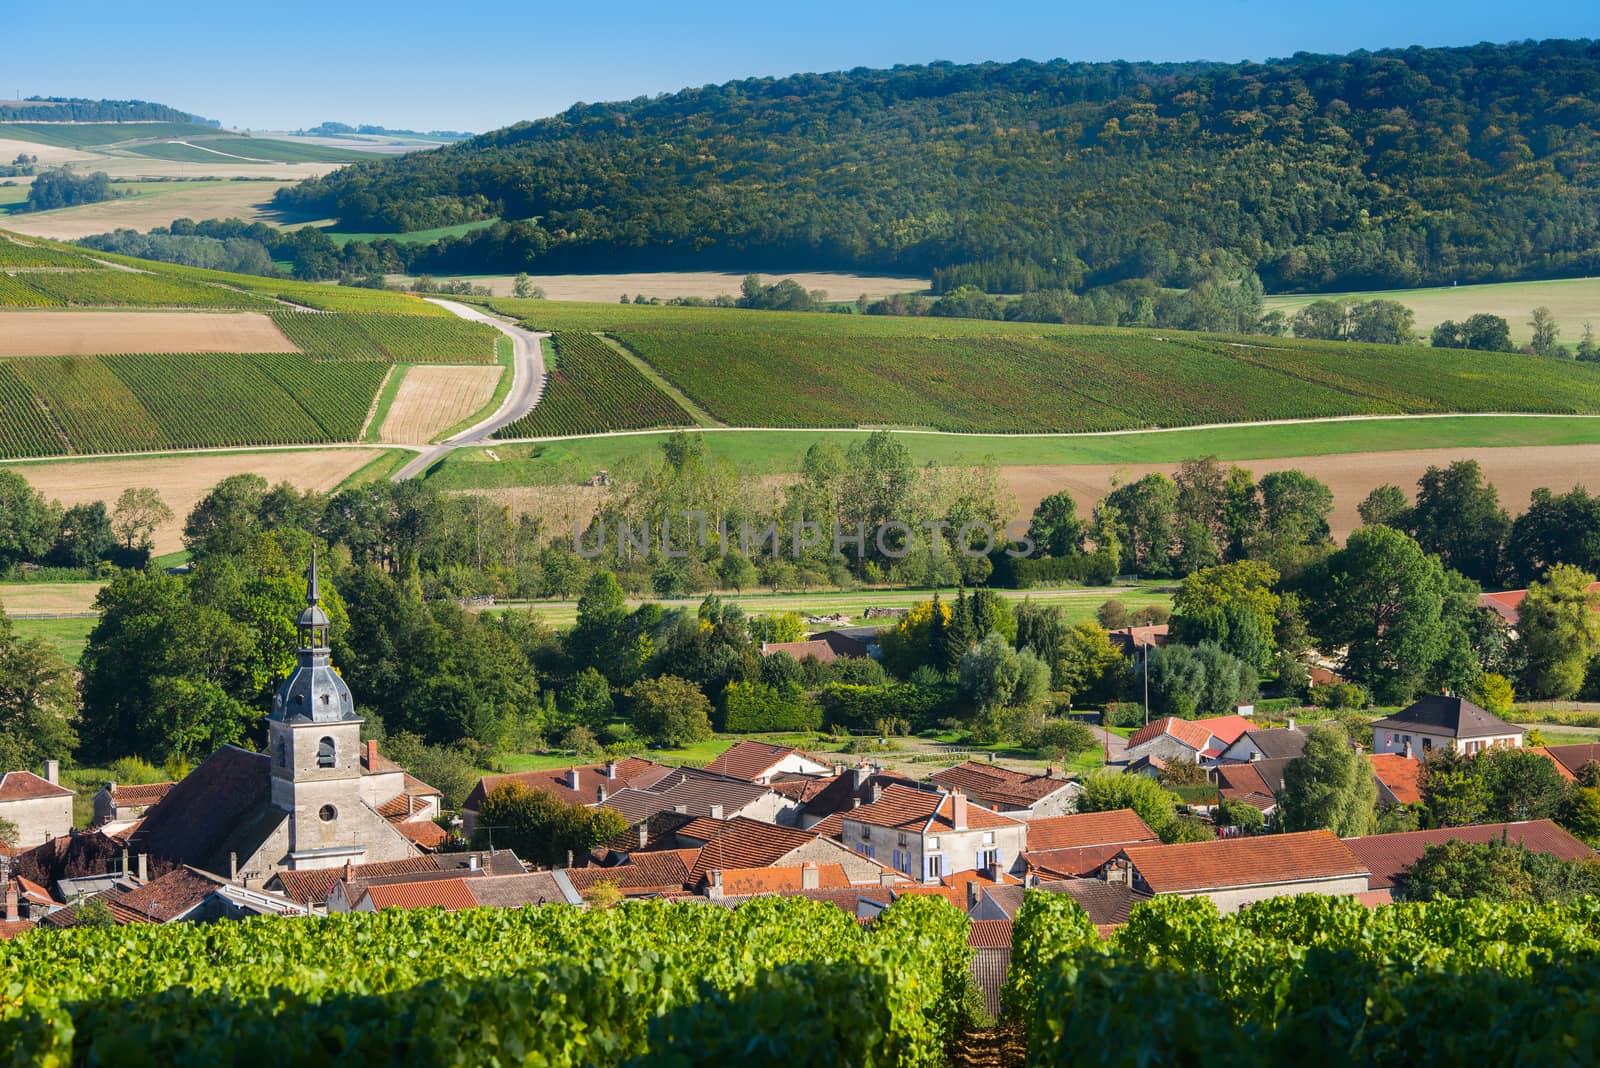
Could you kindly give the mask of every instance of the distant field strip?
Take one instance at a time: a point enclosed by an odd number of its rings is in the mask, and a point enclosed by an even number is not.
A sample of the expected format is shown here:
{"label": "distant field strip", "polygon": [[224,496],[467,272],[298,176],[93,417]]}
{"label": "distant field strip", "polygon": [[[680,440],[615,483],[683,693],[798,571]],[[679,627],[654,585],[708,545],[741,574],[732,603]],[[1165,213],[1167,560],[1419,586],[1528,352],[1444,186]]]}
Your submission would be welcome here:
{"label": "distant field strip", "polygon": [[126,312],[32,311],[0,314],[0,357],[71,355],[97,355],[159,351],[257,353],[298,351],[268,316],[254,313],[130,311]]}
{"label": "distant field strip", "polygon": [[898,319],[639,306],[599,306],[495,299],[491,306],[522,315],[531,328],[606,331],[628,346],[712,416],[731,425],[785,427],[905,426],[965,432],[1076,432],[1353,415],[1475,411],[1600,412],[1600,366],[1523,355],[1281,339],[938,319]]}
{"label": "distant field strip", "polygon": [[425,443],[488,405],[505,370],[497,365],[485,366],[415,366],[409,370],[397,390],[381,429],[381,440],[388,442]]}
{"label": "distant field strip", "polygon": [[538,403],[529,414],[494,433],[497,439],[692,425],[693,421],[681,407],[646,378],[627,359],[595,335],[578,331],[554,334],[557,364]]}
{"label": "distant field strip", "polygon": [[38,123],[0,123],[0,136],[54,145],[77,148],[98,146],[136,139],[157,138],[183,138],[211,132],[211,128],[190,124],[166,122],[109,122],[76,124]]}
{"label": "distant field strip", "polygon": [[493,363],[495,357],[495,341],[500,335],[490,326],[457,318],[369,313],[312,314],[282,310],[273,314],[278,325],[304,352],[327,360],[377,360],[405,363]]}
{"label": "distant field strip", "polygon": [[274,445],[349,441],[357,437],[385,371],[384,364],[363,361],[319,362],[297,354],[263,353],[259,354],[133,354],[86,357],[16,358],[0,363],[0,458],[226,446]]}
{"label": "distant field strip", "polygon": [[221,286],[204,284],[153,274],[95,269],[89,270],[21,272],[8,275],[10,286],[0,292],[0,302],[13,306],[29,306],[36,302],[29,299],[24,290],[42,296],[45,303],[53,305],[222,308],[233,307],[262,307],[267,303],[260,297]]}

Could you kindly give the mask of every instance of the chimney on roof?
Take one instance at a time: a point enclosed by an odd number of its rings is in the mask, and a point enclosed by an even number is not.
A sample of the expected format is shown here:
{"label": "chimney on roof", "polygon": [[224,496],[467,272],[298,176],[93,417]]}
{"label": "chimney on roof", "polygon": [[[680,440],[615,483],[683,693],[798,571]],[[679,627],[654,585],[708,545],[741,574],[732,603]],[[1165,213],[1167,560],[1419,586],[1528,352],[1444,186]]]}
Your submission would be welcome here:
{"label": "chimney on roof", "polygon": [[1296,729],[1296,718],[1292,715],[1287,718],[1287,728],[1292,731]]}
{"label": "chimney on roof", "polygon": [[609,780],[613,780],[617,777],[618,769],[618,764],[616,760],[612,759],[606,762],[605,767],[605,777]]}
{"label": "chimney on roof", "polygon": [[343,869],[343,881],[347,884],[353,883],[355,876],[353,861],[347,857]]}
{"label": "chimney on roof", "polygon": [[981,893],[979,884],[976,879],[970,879],[967,883],[967,907],[969,911],[977,906]]}
{"label": "chimney on roof", "polygon": [[19,918],[19,907],[18,896],[14,879],[8,879],[6,884],[5,899],[5,921],[10,922],[16,922]]}
{"label": "chimney on roof", "polygon": [[597,786],[596,791],[596,797],[597,803],[604,803],[607,797],[606,787],[602,784]]}
{"label": "chimney on roof", "polygon": [[869,780],[873,770],[865,761],[861,761],[852,769],[853,783],[853,789],[859,793]]}
{"label": "chimney on roof", "polygon": [[1063,777],[1062,768],[1058,765],[1050,765],[1047,770],[1047,778],[1054,780],[1058,780]]}
{"label": "chimney on roof", "polygon": [[708,871],[708,883],[706,889],[706,898],[714,900],[722,899],[724,895],[723,884],[723,873],[719,868]]}
{"label": "chimney on roof", "polygon": [[685,804],[673,804],[673,812],[677,814],[686,814],[687,809]]}
{"label": "chimney on roof", "polygon": [[709,806],[709,814],[711,819],[722,820],[724,811],[723,806],[719,804],[713,804]]}
{"label": "chimney on roof", "polygon": [[376,770],[376,764],[378,753],[378,742],[375,740],[369,740],[365,742],[365,762],[369,770]]}
{"label": "chimney on roof", "polygon": [[989,865],[984,869],[984,875],[992,882],[998,884],[1002,882],[1002,872],[1001,867],[997,859],[991,861]]}
{"label": "chimney on roof", "polygon": [[45,778],[50,784],[59,784],[59,760],[53,759],[44,761]]}
{"label": "chimney on roof", "polygon": [[229,856],[229,877],[230,881],[236,881],[238,870],[238,857],[236,851],[230,851]]}
{"label": "chimney on roof", "polygon": [[955,831],[964,831],[968,829],[967,796],[959,790],[951,793],[952,817],[952,826]]}
{"label": "chimney on roof", "polygon": [[140,853],[137,857],[138,878],[141,884],[148,881],[148,854],[144,853]]}
{"label": "chimney on roof", "polygon": [[832,765],[831,770],[833,776],[838,777],[843,775],[845,770],[845,765],[836,762]]}
{"label": "chimney on roof", "polygon": [[992,749],[988,754],[988,759],[991,764],[996,762],[996,754]]}
{"label": "chimney on roof", "polygon": [[575,766],[568,769],[567,774],[568,788],[574,791],[579,790],[580,780],[580,769]]}
{"label": "chimney on roof", "polygon": [[889,869],[884,869],[879,875],[880,886],[887,887],[895,885],[899,880],[897,873]]}
{"label": "chimney on roof", "polygon": [[807,861],[802,864],[801,871],[801,886],[802,890],[817,889],[820,884],[820,871],[815,861]]}
{"label": "chimney on roof", "polygon": [[130,875],[129,852],[128,848],[124,847],[121,854],[122,864],[122,877],[126,878]]}
{"label": "chimney on roof", "polygon": [[1407,759],[1414,759],[1414,754],[1411,740],[1408,736],[1404,741],[1403,746],[1403,756]]}
{"label": "chimney on roof", "polygon": [[638,826],[638,849],[643,850],[647,847],[649,840],[648,820],[641,822]]}
{"label": "chimney on roof", "polygon": [[876,803],[880,800],[882,792],[882,784],[875,779],[870,782],[870,797],[872,803]]}

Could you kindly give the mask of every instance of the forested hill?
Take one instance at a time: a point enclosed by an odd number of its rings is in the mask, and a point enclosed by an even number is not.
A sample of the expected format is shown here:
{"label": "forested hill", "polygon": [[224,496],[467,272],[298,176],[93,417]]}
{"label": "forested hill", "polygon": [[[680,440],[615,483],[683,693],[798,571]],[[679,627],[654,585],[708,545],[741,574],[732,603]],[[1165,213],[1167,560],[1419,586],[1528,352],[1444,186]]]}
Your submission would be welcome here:
{"label": "forested hill", "polygon": [[357,164],[279,194],[284,206],[339,218],[349,231],[417,230],[495,216],[512,221],[433,248],[421,266],[559,269],[769,265],[922,271],[1012,257],[1046,266],[1040,285],[1073,284],[1080,260],[1091,283],[1138,276],[1180,286],[1217,267],[1257,269],[1269,289],[1365,288],[1592,273],[1600,269],[1600,41],[1549,41],[1292,58],[1260,64],[1035,63],[923,66],[742,81],[620,103],[575,106],[561,115],[492,132],[436,151]]}
{"label": "forested hill", "polygon": [[135,100],[121,101],[55,97],[31,97],[24,100],[0,101],[0,122],[157,122],[192,123],[216,127],[220,125],[216,120],[204,119],[165,105]]}

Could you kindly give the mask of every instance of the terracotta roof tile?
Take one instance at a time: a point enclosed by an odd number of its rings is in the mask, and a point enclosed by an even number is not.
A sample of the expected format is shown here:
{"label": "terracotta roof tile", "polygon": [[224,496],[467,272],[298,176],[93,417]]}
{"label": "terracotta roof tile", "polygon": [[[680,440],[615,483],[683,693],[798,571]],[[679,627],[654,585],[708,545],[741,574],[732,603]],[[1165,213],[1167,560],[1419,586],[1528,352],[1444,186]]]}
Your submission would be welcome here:
{"label": "terracotta roof tile", "polygon": [[1589,743],[1551,745],[1538,748],[1565,770],[1574,781],[1579,773],[1591,762],[1600,762],[1600,744]]}
{"label": "terracotta roof tile", "polygon": [[12,921],[0,920],[0,941],[6,941],[32,930],[38,925],[32,920],[20,920]]}
{"label": "terracotta roof tile", "polygon": [[[1150,899],[1151,895],[1142,893],[1124,885],[1095,878],[1074,878],[1064,880],[1042,881],[1030,889],[1047,893],[1068,895],[1074,899],[1096,925],[1121,925],[1127,922],[1132,908]],[[984,889],[983,894],[1013,920],[1022,905],[1026,891],[1023,886],[1002,886]]]}
{"label": "terracotta roof tile", "polygon": [[820,836],[834,839],[842,840],[843,828],[842,823],[847,812],[836,812],[807,828]]}
{"label": "terracotta roof tile", "polygon": [[1100,845],[1024,852],[1023,858],[1029,869],[1047,877],[1062,878],[1089,878],[1099,873],[1106,863],[1121,852],[1123,844]]}
{"label": "terracotta roof tile", "polygon": [[1368,884],[1370,890],[1390,889],[1401,882],[1405,871],[1421,857],[1428,846],[1454,840],[1476,843],[1503,841],[1521,845],[1533,852],[1545,853],[1566,860],[1588,859],[1597,856],[1595,851],[1549,820],[1537,820],[1515,823],[1485,824],[1345,839],[1344,843],[1371,871]]}
{"label": "terracotta roof tile", "polygon": [[738,869],[770,866],[797,849],[816,840],[818,836],[814,832],[764,823],[741,817],[728,822],[724,828],[701,848],[690,870],[688,884],[697,885],[706,872],[713,869]]}
{"label": "terracotta roof tile", "polygon": [[1327,831],[1316,831],[1165,845],[1133,845],[1122,850],[1154,893],[1198,893],[1209,890],[1300,882],[1370,874],[1368,868],[1349,847]]}
{"label": "terracotta roof tile", "polygon": [[173,921],[194,908],[227,882],[219,877],[207,875],[188,867],[182,867],[154,879],[135,889],[124,892],[115,899],[119,905],[147,917],[151,922],[162,923]]}
{"label": "terracotta roof tile", "polygon": [[1128,738],[1127,745],[1130,749],[1143,745],[1164,734],[1169,735],[1198,752],[1208,749],[1213,736],[1225,746],[1230,745],[1246,732],[1257,727],[1252,721],[1236,714],[1194,720],[1185,720],[1169,716],[1156,720],[1133,732]]}
{"label": "terracotta roof tile", "polygon": [[[892,785],[882,792],[879,800],[842,814],[842,821],[851,821],[921,833],[925,828],[937,833],[955,829],[952,821],[953,795]],[[988,809],[969,800],[967,804],[967,829],[975,829],[1017,826],[1021,822]]]}
{"label": "terracotta roof tile", "polygon": [[426,849],[435,849],[449,840],[449,833],[431,820],[392,820],[392,824],[399,833],[415,844]]}
{"label": "terracotta roof tile", "polygon": [[724,831],[731,821],[723,819],[712,819],[708,817],[696,817],[675,830],[676,835],[683,839],[690,840],[708,841]]}
{"label": "terracotta roof tile", "polygon": [[1008,920],[975,920],[970,923],[967,944],[971,949],[1011,949],[1013,921]]}
{"label": "terracotta roof tile", "polygon": [[[342,879],[344,870],[341,866],[308,870],[291,870],[278,872],[275,878],[286,896],[302,904],[323,904],[334,884]],[[434,856],[420,856],[405,859],[353,866],[357,880],[393,875],[439,871],[439,863]]]}
{"label": "terracotta roof tile", "polygon": [[1111,844],[1120,844],[1158,840],[1156,836],[1132,809],[1107,811],[1040,818],[1027,821],[1028,829],[1027,844],[1029,852]]}
{"label": "terracotta roof tile", "polygon": [[1422,799],[1420,779],[1423,762],[1403,756],[1402,754],[1368,754],[1375,776],[1395,797],[1399,804],[1410,804],[1418,802]]}
{"label": "terracotta roof tile", "polygon": [[149,806],[162,800],[175,784],[171,782],[162,782],[147,784],[117,784],[110,794],[113,804],[119,807],[132,807]]}
{"label": "terracotta roof tile", "polygon": [[73,791],[45,779],[31,772],[20,770],[5,773],[0,779],[0,802],[57,797],[73,797]]}
{"label": "terracotta roof tile", "polygon": [[705,771],[731,778],[752,782],[770,772],[774,766],[792,755],[805,756],[793,747],[779,746],[755,740],[745,740],[733,744],[705,766]]}
{"label": "terracotta roof tile", "polygon": [[[804,865],[791,865],[780,867],[764,867],[722,870],[724,896],[754,896],[796,891],[803,889]],[[851,885],[845,870],[839,863],[816,865],[818,880],[817,889],[846,889]]]}
{"label": "terracotta roof tile", "polygon": [[1067,787],[1069,781],[1042,775],[1032,775],[996,765],[977,761],[968,761],[928,776],[930,781],[947,790],[961,790],[973,797],[1026,807]]}
{"label": "terracotta roof tile", "polygon": [[451,911],[476,907],[478,903],[469,888],[467,879],[458,877],[423,881],[370,884],[365,887],[365,894],[369,896],[377,909],[398,908],[423,908],[436,907]]}
{"label": "terracotta roof tile", "polygon": [[566,898],[550,872],[535,872],[518,875],[484,877],[465,880],[468,891],[479,906],[506,907],[566,903]]}
{"label": "terracotta roof tile", "polygon": [[[648,789],[671,773],[672,769],[641,758],[631,757],[616,762],[615,777],[608,777],[605,763],[486,776],[479,780],[464,802],[464,808],[477,811],[488,792],[506,783],[517,782],[534,789],[546,789],[566,802],[588,805],[596,802],[598,790],[603,787],[608,793],[626,788]],[[577,788],[573,790],[571,776],[572,772],[577,772]]]}

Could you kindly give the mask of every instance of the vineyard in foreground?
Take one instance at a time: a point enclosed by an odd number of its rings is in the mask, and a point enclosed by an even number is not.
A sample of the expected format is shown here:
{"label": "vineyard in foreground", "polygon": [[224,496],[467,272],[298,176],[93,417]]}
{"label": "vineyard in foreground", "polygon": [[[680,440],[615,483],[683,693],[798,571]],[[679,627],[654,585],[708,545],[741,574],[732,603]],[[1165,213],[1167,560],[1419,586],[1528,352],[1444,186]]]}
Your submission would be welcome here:
{"label": "vineyard in foreground", "polygon": [[586,912],[562,906],[450,913],[396,910],[373,915],[77,930],[24,936],[0,947],[8,982],[0,1001],[0,1045],[7,1063],[181,1065],[239,1064],[258,1050],[280,1063],[435,1065],[498,1064],[577,1065],[747,1063],[757,1051],[765,1064],[803,1050],[808,1064],[936,1065],[958,1028],[969,963],[965,916],[938,900],[914,895],[896,903],[867,930],[841,909],[800,899],[758,899],[736,910],[654,902]]}
{"label": "vineyard in foreground", "polygon": [[971,432],[1088,431],[1296,418],[1459,411],[1600,412],[1600,366],[1515,354],[1134,330],[942,319],[908,319],[648,306],[594,305],[496,299],[486,302],[538,329],[604,331],[624,343],[715,417],[733,425],[796,427],[898,425]]}
{"label": "vineyard in foreground", "polygon": [[689,425],[691,421],[686,412],[611,346],[591,333],[564,332],[553,335],[558,359],[539,402],[529,414],[495,433],[496,438],[512,438],[553,436],[617,430]]}
{"label": "vineyard in foreground", "polygon": [[0,360],[0,458],[183,448],[315,443],[356,439],[387,368],[383,363],[360,361],[316,361],[297,354],[146,354],[91,357],[40,357]]}

